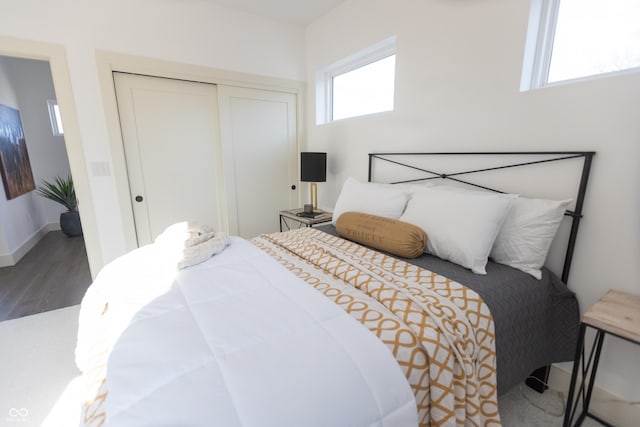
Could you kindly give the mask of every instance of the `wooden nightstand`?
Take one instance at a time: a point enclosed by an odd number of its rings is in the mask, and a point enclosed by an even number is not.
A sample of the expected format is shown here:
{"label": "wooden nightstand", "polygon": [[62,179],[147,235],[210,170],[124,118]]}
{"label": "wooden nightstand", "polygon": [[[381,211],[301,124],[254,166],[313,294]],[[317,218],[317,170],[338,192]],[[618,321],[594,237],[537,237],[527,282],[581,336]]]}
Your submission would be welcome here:
{"label": "wooden nightstand", "polygon": [[[587,415],[606,426],[612,425],[588,412],[597,369],[605,334],[610,334],[640,345],[640,296],[614,290],[610,290],[583,314],[581,322],[572,375],[563,426],[566,427],[570,426],[577,411],[578,403],[582,400],[582,411],[578,416],[575,425],[580,426]],[[596,336],[587,361],[585,357],[584,344],[585,331],[587,326],[596,330]],[[580,364],[582,368],[581,383],[574,402],[574,390],[577,380]],[[587,386],[587,376],[591,369],[590,377]]]}
{"label": "wooden nightstand", "polygon": [[[284,210],[279,212],[280,231],[283,231],[283,227],[287,230],[304,227],[311,227],[314,225],[330,222],[332,219],[332,213],[323,211],[316,213],[316,216],[312,218],[299,216],[297,214],[304,211],[299,207],[298,209]],[[292,227],[295,222],[298,227]]]}

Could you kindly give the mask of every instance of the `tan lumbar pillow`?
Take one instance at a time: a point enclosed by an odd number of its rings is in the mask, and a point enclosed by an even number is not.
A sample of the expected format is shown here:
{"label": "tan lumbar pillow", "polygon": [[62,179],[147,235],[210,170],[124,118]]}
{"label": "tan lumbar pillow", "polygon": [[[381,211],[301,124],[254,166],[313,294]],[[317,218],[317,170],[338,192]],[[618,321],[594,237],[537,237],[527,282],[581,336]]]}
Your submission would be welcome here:
{"label": "tan lumbar pillow", "polygon": [[347,212],[340,215],[336,223],[336,230],[342,237],[382,251],[406,258],[416,258],[424,253],[427,240],[426,234],[421,228],[411,224],[397,220],[358,212]]}

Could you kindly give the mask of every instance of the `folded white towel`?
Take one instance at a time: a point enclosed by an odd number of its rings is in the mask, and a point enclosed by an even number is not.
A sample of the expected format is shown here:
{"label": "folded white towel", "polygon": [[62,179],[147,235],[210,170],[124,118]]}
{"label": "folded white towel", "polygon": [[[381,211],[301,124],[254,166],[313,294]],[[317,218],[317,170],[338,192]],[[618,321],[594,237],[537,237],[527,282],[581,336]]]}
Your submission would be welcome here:
{"label": "folded white towel", "polygon": [[177,266],[178,269],[182,269],[202,262],[214,255],[223,251],[230,242],[230,240],[227,234],[223,232],[217,232],[213,237],[199,244],[187,247],[184,248],[182,258],[178,261]]}
{"label": "folded white towel", "polygon": [[214,230],[211,226],[193,221],[183,221],[169,226],[155,239],[155,243],[171,245],[180,245],[184,247],[193,246],[209,239],[215,234]]}
{"label": "folded white towel", "polygon": [[161,252],[161,256],[168,262],[175,265],[179,270],[202,262],[214,255],[221,252],[230,242],[228,235],[223,232],[215,232],[211,226],[191,221],[186,221],[171,225],[155,239],[155,246]]}

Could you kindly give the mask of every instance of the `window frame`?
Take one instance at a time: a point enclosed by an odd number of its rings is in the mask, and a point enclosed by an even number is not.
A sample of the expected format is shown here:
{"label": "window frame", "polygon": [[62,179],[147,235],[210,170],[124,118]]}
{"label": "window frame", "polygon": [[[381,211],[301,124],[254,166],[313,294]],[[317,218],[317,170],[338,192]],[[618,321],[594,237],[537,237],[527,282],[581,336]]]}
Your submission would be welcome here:
{"label": "window frame", "polygon": [[[353,54],[319,71],[316,77],[316,123],[317,125],[333,122],[333,79],[339,76],[371,64],[392,56],[397,55],[396,42],[396,37],[392,36],[367,48]],[[395,80],[394,82],[394,94],[395,92]]]}
{"label": "window frame", "polygon": [[[47,100],[47,105],[49,113],[50,120],[53,136],[64,136],[64,127],[60,128],[58,125],[58,120],[62,125],[62,118],[59,113],[59,106],[56,100]],[[58,110],[56,113],[56,106]]]}
{"label": "window frame", "polygon": [[531,0],[531,4],[529,16],[529,23],[527,32],[520,86],[521,92],[575,82],[596,79],[608,76],[632,73],[640,71],[640,67],[635,67],[619,70],[615,70],[549,82],[549,77],[556,30],[559,14],[561,0]]}
{"label": "window frame", "polygon": [[521,91],[525,91],[544,87],[549,85],[548,78],[559,10],[560,0],[532,0],[531,4],[525,49],[525,53],[521,83]]}

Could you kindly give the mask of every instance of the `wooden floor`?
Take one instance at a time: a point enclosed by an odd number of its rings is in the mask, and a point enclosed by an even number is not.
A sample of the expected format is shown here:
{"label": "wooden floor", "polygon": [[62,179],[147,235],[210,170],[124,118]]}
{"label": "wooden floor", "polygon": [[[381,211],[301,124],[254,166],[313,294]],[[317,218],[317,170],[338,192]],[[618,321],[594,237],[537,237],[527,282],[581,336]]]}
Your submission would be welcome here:
{"label": "wooden floor", "polygon": [[68,237],[60,231],[53,231],[46,234],[37,245],[14,266],[0,268],[0,321],[11,319],[52,310],[73,305],[79,304],[86,290],[91,283],[91,279],[83,237]]}

